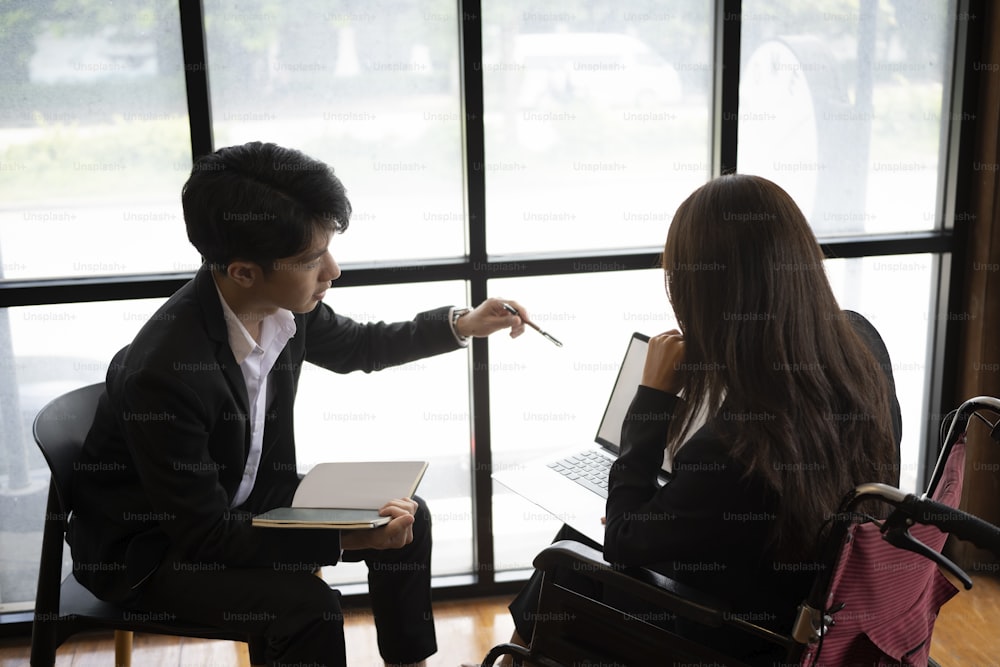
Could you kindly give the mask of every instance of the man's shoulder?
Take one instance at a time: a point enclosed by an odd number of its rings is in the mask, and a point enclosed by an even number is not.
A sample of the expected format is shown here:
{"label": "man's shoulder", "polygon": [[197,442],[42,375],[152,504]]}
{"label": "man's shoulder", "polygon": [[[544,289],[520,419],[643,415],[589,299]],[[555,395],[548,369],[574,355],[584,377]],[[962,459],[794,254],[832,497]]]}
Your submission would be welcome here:
{"label": "man's shoulder", "polygon": [[173,362],[211,355],[217,346],[213,343],[205,307],[198,295],[193,280],[183,286],[158,308],[143,325],[134,337],[122,362],[123,368],[132,372],[144,369],[173,370]]}

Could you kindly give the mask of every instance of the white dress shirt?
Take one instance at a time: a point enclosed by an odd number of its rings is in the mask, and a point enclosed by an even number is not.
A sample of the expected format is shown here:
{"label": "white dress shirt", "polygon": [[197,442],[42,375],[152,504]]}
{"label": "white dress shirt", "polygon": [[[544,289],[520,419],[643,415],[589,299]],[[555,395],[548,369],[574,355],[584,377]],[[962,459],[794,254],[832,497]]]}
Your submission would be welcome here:
{"label": "white dress shirt", "polygon": [[261,320],[260,343],[256,342],[229,306],[216,285],[222,307],[227,328],[229,344],[235,359],[240,367],[246,386],[248,398],[248,425],[251,430],[251,446],[241,481],[230,505],[234,508],[246,501],[253,489],[261,457],[266,410],[268,375],[281,351],[297,330],[293,315],[289,310],[281,309]]}

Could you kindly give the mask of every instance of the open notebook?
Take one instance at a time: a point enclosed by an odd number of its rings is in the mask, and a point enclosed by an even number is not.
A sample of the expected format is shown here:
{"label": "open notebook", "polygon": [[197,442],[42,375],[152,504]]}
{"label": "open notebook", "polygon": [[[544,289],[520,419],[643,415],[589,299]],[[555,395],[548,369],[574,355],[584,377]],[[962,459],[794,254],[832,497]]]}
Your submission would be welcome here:
{"label": "open notebook", "polygon": [[390,519],[379,515],[379,509],[392,499],[412,497],[428,466],[427,461],[381,461],[377,462],[329,462],[316,465],[303,478],[293,498],[292,506],[273,509],[253,518],[252,525],[262,527],[358,529],[374,528],[388,523]]}

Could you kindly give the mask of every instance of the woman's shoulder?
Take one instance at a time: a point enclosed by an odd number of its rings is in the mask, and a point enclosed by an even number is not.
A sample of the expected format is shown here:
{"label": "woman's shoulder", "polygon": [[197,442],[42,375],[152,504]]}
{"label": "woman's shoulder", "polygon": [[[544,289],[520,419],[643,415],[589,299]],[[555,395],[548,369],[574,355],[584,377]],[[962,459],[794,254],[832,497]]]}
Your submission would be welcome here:
{"label": "woman's shoulder", "polygon": [[745,471],[745,466],[733,456],[732,443],[724,434],[724,430],[718,422],[721,417],[717,414],[714,418],[710,419],[693,433],[676,453],[674,460],[674,469],[712,470],[716,472],[725,471],[736,476],[741,476]]}
{"label": "woman's shoulder", "polygon": [[856,311],[845,309],[839,314],[841,318],[852,323],[855,328],[868,329],[875,331],[875,327],[869,320],[867,317]]}
{"label": "woman's shoulder", "polygon": [[864,315],[858,312],[847,309],[843,309],[840,314],[841,318],[851,323],[856,330],[864,332],[870,332],[876,336],[879,336],[878,331],[869,319]]}
{"label": "woman's shoulder", "polygon": [[857,312],[850,310],[842,310],[842,317],[851,323],[856,333],[858,333],[871,350],[880,358],[888,356],[887,348],[879,332],[869,319]]}

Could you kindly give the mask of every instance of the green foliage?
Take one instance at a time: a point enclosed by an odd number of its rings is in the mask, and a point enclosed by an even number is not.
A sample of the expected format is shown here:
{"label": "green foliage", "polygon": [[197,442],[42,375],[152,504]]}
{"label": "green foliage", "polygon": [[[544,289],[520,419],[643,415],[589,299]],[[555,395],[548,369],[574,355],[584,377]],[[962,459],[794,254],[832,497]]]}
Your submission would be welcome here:
{"label": "green foliage", "polygon": [[23,132],[24,141],[10,143],[0,155],[0,164],[5,165],[4,178],[0,179],[0,198],[7,203],[89,199],[128,198],[147,195],[158,196],[176,193],[190,167],[190,140],[186,116],[150,120],[116,117],[112,122],[85,126],[75,123],[49,123],[38,113],[36,130]]}

